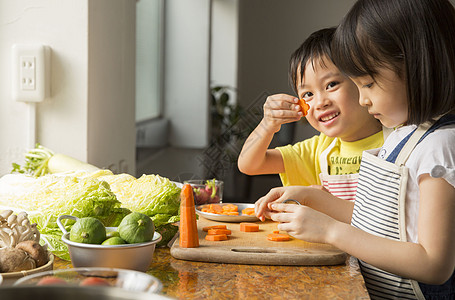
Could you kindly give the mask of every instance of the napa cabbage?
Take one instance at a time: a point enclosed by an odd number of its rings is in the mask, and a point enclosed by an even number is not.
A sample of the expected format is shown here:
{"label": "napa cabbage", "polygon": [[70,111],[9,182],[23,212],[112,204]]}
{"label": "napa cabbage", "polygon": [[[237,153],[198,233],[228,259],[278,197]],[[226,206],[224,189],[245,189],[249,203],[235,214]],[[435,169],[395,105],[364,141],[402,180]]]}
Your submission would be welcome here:
{"label": "napa cabbage", "polygon": [[109,175],[97,177],[99,179],[108,182],[112,190],[122,204],[123,207],[135,212],[140,212],[152,218],[156,227],[179,221],[180,196],[181,188],[167,178],[157,175],[143,175],[137,179],[129,175],[120,175]]}
{"label": "napa cabbage", "polygon": [[[70,215],[81,218],[90,216],[100,219],[105,226],[117,226],[125,215],[131,212],[128,209],[121,207],[121,203],[111,190],[108,183],[91,177],[60,176],[54,175],[47,175],[31,180],[26,177],[21,180],[9,180],[9,188],[4,184],[0,194],[0,205],[7,206],[15,209],[28,211],[30,223],[36,223],[42,239],[54,254],[64,259],[69,259],[67,246],[61,241],[62,232],[57,226],[57,218],[62,215]],[[74,221],[65,219],[63,223],[69,231]]]}

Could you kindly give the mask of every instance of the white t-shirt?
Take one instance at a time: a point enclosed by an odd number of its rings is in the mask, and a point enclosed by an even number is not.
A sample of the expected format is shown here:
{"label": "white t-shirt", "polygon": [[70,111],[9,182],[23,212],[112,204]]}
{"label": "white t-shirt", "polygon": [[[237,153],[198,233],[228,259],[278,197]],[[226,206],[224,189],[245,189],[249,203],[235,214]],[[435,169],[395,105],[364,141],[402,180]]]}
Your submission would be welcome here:
{"label": "white t-shirt", "polygon": [[[418,243],[418,219],[419,201],[420,195],[418,183],[419,177],[424,174],[430,174],[430,176],[437,178],[442,177],[455,188],[455,124],[443,127],[426,136],[416,147],[405,164],[409,169],[409,175],[407,187],[406,202],[406,217],[407,237],[408,241]],[[406,137],[410,132],[416,128],[415,124],[401,127],[391,132],[378,154],[379,158],[386,159],[400,141]]]}

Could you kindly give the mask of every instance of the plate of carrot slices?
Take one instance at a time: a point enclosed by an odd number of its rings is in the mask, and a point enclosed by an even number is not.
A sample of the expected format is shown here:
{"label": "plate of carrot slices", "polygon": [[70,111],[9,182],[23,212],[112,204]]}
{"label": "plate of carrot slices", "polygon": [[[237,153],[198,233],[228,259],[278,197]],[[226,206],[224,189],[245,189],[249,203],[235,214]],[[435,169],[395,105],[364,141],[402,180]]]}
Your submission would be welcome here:
{"label": "plate of carrot slices", "polygon": [[214,203],[212,204],[208,204],[200,205],[196,206],[196,212],[198,215],[211,220],[225,222],[236,222],[257,221],[258,219],[255,214],[254,209],[254,204],[242,203]]}

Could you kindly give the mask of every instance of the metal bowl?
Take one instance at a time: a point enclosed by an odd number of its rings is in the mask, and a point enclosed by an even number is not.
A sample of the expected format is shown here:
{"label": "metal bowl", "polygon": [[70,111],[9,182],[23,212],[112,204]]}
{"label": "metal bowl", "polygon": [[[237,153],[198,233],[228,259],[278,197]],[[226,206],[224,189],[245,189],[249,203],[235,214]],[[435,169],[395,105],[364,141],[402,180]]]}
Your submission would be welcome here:
{"label": "metal bowl", "polygon": [[10,286],[8,287],[0,287],[0,293],[3,299],[28,300],[28,299],[41,300],[59,300],[63,299],[68,300],[78,300],[82,299],[87,300],[162,300],[171,299],[163,295],[141,292],[127,291],[123,289],[114,287],[88,286],[89,287],[66,286]]}
{"label": "metal bowl", "polygon": [[[97,278],[108,287],[122,288],[120,289],[131,292],[143,292],[152,294],[161,292],[162,284],[160,280],[153,276],[139,271],[110,268],[86,267],[88,268],[82,268],[62,269],[38,273],[26,276],[16,281],[14,285],[23,287],[28,286],[37,286],[60,285],[69,287],[74,286],[88,286],[87,279]],[[44,283],[45,279],[53,278],[61,280],[61,283],[54,283],[47,281],[47,284]],[[91,285],[96,285],[97,281],[96,282]]]}
{"label": "metal bowl", "polygon": [[[77,217],[63,215],[58,218],[57,223],[63,233],[62,240],[68,247],[69,252],[72,264],[75,268],[80,267],[101,267],[127,269],[135,270],[144,272],[148,270],[153,259],[153,255],[156,245],[163,237],[156,231],[152,241],[143,243],[115,245],[109,245],[87,244],[70,241],[69,234],[61,222],[63,218],[77,220]],[[105,231],[116,231],[118,227],[107,227]]]}

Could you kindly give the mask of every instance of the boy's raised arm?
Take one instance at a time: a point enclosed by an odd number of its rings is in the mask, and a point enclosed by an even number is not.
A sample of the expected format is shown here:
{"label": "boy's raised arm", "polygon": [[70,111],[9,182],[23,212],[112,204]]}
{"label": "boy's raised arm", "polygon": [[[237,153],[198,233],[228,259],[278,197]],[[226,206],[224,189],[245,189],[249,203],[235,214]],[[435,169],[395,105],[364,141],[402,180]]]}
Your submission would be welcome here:
{"label": "boy's raised arm", "polygon": [[238,167],[241,172],[249,175],[268,174],[275,174],[284,172],[284,166],[281,154],[277,149],[268,149],[275,133],[279,131],[282,124],[298,121],[302,117],[302,113],[298,104],[298,100],[296,97],[284,94],[276,94],[268,97],[264,105],[264,117],[256,128],[249,136],[244,144],[238,159]]}

